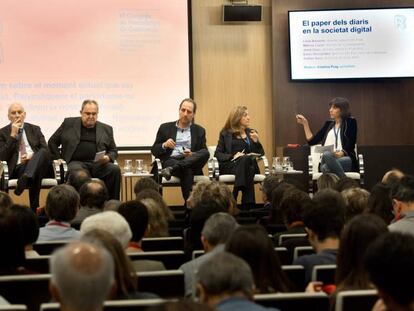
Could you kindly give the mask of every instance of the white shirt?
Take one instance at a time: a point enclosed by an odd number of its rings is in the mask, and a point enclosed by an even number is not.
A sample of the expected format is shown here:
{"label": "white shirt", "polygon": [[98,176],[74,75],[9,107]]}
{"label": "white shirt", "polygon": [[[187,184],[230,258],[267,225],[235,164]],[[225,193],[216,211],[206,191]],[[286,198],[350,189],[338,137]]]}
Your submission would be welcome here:
{"label": "white shirt", "polygon": [[[21,135],[25,145],[26,153],[28,155],[30,155],[34,153],[29,143],[24,129],[23,130]],[[21,157],[22,155],[19,147],[19,151],[17,164],[20,164],[21,162]],[[19,143],[20,145],[20,140]]]}
{"label": "white shirt", "polygon": [[325,146],[333,145],[334,147],[334,151],[341,151],[342,149],[342,144],[341,139],[340,128],[336,129],[334,126],[328,133],[325,142]]}

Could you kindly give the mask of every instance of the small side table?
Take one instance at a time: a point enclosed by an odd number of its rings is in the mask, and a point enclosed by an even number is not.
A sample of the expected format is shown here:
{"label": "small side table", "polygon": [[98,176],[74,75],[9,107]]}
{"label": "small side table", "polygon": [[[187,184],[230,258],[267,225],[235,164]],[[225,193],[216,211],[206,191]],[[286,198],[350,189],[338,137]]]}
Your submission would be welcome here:
{"label": "small side table", "polygon": [[122,173],[121,190],[121,201],[123,202],[134,199],[133,198],[133,193],[134,195],[133,189],[136,181],[141,178],[146,177],[153,177],[153,174],[149,173],[143,173],[145,172],[141,173]]}

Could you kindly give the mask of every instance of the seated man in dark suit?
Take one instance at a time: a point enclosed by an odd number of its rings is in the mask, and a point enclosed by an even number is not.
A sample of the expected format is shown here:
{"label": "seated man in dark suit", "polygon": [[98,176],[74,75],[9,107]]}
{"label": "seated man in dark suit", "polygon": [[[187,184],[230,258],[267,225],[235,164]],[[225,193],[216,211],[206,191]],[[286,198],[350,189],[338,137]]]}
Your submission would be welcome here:
{"label": "seated man in dark suit", "polygon": [[[89,171],[91,176],[103,180],[107,187],[110,199],[119,199],[120,191],[120,170],[118,166],[113,163],[117,157],[117,148],[114,140],[112,127],[97,120],[99,109],[97,102],[93,100],[84,100],[80,113],[81,117],[66,118],[49,140],[48,145],[54,159],[59,159],[63,158],[68,164],[69,171],[81,169],[85,169]],[[104,152],[104,155],[96,156],[97,152]],[[61,144],[62,149],[60,153],[58,148]]]}
{"label": "seated man in dark suit", "polygon": [[17,195],[21,195],[25,188],[29,187],[30,206],[36,213],[36,209],[39,205],[39,196],[41,185],[41,180],[46,176],[51,165],[50,157],[45,139],[41,131],[40,127],[29,123],[25,123],[26,112],[20,103],[14,103],[9,106],[8,113],[10,124],[0,129],[0,160],[7,161],[10,179],[18,178],[17,186],[14,192]]}
{"label": "seated man in dark suit", "polygon": [[196,103],[191,99],[187,98],[180,103],[179,110],[179,120],[162,124],[158,130],[155,142],[152,147],[151,151],[154,156],[162,161],[163,169],[161,175],[169,180],[172,175],[180,178],[182,193],[185,202],[188,198],[193,184],[193,179],[194,175],[202,175],[202,169],[209,157],[209,153],[206,146],[205,128],[193,123],[195,112],[196,114]]}

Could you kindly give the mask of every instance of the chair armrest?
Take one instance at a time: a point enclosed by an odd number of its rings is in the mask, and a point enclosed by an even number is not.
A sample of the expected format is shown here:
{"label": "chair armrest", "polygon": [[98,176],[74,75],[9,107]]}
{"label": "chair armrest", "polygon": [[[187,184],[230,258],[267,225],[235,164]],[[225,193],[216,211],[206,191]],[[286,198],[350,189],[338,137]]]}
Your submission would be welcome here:
{"label": "chair armrest", "polygon": [[260,159],[263,161],[264,169],[265,176],[269,176],[270,174],[269,163],[267,157],[264,155],[259,158]]}
{"label": "chair armrest", "polygon": [[155,158],[153,164],[156,164],[158,176],[159,175],[161,174],[162,166],[161,160],[159,158]]}
{"label": "chair armrest", "polygon": [[4,190],[7,190],[8,186],[9,178],[10,178],[9,174],[9,170],[8,165],[6,161],[1,161],[1,173],[3,181],[2,187],[0,187]]}
{"label": "chair armrest", "polygon": [[[53,164],[55,179],[57,180],[58,184],[62,184],[66,181],[64,181],[66,175],[68,171],[68,167],[66,161],[62,160],[53,160]],[[62,173],[63,171],[63,175]]]}
{"label": "chair armrest", "polygon": [[212,158],[210,158],[207,163],[208,167],[208,176],[210,180],[213,180],[215,176],[215,170],[214,159]]}
{"label": "chair armrest", "polygon": [[213,167],[213,173],[214,173],[213,177],[217,180],[219,179],[220,172],[219,169],[219,165],[218,161],[216,157],[212,157],[211,159]]}

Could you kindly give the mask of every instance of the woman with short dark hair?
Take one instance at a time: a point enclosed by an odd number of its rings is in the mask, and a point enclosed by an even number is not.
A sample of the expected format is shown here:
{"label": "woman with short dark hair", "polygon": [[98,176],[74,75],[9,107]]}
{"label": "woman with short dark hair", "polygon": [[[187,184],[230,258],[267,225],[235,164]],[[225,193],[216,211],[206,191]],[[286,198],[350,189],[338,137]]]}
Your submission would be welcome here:
{"label": "woman with short dark hair", "polygon": [[326,121],[322,128],[314,135],[311,130],[307,119],[301,114],[296,115],[297,123],[303,125],[305,135],[309,145],[321,144],[325,146],[333,145],[333,151],[325,151],[322,155],[320,170],[325,173],[330,172],[336,174],[341,178],[345,176],[345,172],[357,170],[358,164],[355,152],[355,147],[357,135],[357,121],[351,116],[349,104],[348,100],[340,97],[336,97],[329,102],[329,106],[330,120]]}

